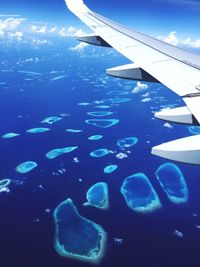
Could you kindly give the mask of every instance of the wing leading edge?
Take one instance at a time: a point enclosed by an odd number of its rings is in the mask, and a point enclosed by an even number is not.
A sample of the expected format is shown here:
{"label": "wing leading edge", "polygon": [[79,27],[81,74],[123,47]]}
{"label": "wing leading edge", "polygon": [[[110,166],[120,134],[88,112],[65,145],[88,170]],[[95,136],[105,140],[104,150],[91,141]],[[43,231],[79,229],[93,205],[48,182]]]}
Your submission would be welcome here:
{"label": "wing leading edge", "polygon": [[[199,110],[200,100],[200,55],[171,45],[121,25],[93,12],[84,4],[82,0],[65,0],[68,8],[92,30],[96,39],[98,39],[98,44],[94,42],[94,44],[101,45],[101,40],[108,46],[112,47],[131,61],[134,62],[137,67],[137,78],[139,72],[141,77],[150,77],[160,82],[177,94],[182,97],[187,107],[187,117],[184,117],[184,114],[180,114],[176,115],[176,111],[173,116],[165,118],[167,120],[181,123],[200,124],[200,114]],[[171,148],[170,142],[152,149],[152,153],[167,158],[188,163],[200,164],[200,149],[195,150],[195,159],[191,156],[183,156],[189,152],[189,155],[194,155],[187,146],[187,151],[181,151],[181,157],[179,152],[176,158],[174,151]],[[178,152],[180,149],[179,144],[184,145],[184,137],[181,142],[177,142],[176,148]],[[82,38],[87,41],[87,37],[91,41],[91,36]],[[163,153],[163,149],[167,149],[167,153]],[[129,70],[129,73],[135,73],[135,67],[133,72]],[[117,69],[119,74],[120,69],[119,66]],[[197,152],[199,153],[198,160],[197,159]],[[190,141],[193,142],[192,136]],[[200,135],[198,140],[200,141]],[[124,70],[124,65],[122,69]],[[173,109],[171,113],[173,114]]]}

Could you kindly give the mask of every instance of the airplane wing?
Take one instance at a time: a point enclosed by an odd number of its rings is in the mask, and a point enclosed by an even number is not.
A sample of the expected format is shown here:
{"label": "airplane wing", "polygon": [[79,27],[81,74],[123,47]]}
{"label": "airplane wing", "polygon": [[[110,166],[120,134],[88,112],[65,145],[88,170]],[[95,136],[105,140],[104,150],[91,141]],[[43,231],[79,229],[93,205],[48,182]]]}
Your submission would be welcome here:
{"label": "airplane wing", "polygon": [[[186,106],[168,110],[161,111],[155,114],[155,117],[169,121],[196,125],[200,125],[200,55],[174,46],[129,28],[121,25],[93,12],[84,4],[82,0],[65,0],[68,8],[92,30],[95,34],[77,37],[79,40],[96,45],[111,47],[115,49],[120,53],[130,60],[133,64],[125,65],[106,70],[108,74],[123,78],[155,82],[160,82],[184,99]],[[200,165],[200,135],[184,138],[156,146],[152,150],[152,154],[178,161]]]}

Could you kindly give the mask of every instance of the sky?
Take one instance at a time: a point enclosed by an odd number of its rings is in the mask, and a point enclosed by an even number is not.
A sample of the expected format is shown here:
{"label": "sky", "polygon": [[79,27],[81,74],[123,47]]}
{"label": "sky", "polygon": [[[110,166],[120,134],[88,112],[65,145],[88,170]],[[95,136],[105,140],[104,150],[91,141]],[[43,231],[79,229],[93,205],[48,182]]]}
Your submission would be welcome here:
{"label": "sky", "polygon": [[[143,25],[144,28],[155,27],[154,32],[157,28],[159,32],[163,27],[177,28],[186,31],[192,31],[198,35],[198,25],[200,25],[200,1],[194,0],[131,0],[133,1],[127,0],[86,0],[85,3],[95,11],[100,12],[106,16],[110,16],[115,19],[121,22],[129,23],[133,26]],[[31,19],[46,20],[54,23],[72,19],[72,17],[67,10],[64,0],[28,0],[14,0],[10,1],[4,0],[0,0],[1,9],[1,13],[10,13],[14,14],[16,13],[21,15],[30,17]]]}
{"label": "sky", "polygon": [[[179,43],[189,43],[189,46],[196,46],[197,43],[200,47],[200,34],[199,30],[200,20],[200,0],[135,0],[86,0],[85,3],[94,11],[108,17],[113,20],[155,37],[159,37],[166,41],[172,42],[172,44],[179,45]],[[32,23],[48,24],[53,26],[66,27],[74,27],[85,30],[86,28],[80,21],[69,12],[65,4],[64,0],[14,0],[10,1],[4,0],[0,0],[0,31],[2,21],[7,17],[18,15],[23,18]]]}

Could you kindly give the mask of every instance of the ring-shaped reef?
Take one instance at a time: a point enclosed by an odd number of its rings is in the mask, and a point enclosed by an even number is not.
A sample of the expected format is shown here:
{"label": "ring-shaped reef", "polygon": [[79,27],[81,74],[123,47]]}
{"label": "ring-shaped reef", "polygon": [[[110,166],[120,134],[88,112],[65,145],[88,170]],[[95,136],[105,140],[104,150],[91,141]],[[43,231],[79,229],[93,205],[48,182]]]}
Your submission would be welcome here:
{"label": "ring-shaped reef", "polygon": [[78,148],[78,146],[75,146],[71,147],[58,148],[51,150],[47,153],[46,152],[46,157],[49,159],[53,159],[63,154],[72,152],[73,151]]}
{"label": "ring-shaped reef", "polygon": [[88,136],[88,140],[96,141],[102,139],[103,137],[103,135],[93,135],[89,137]]}
{"label": "ring-shaped reef", "polygon": [[21,134],[15,133],[7,133],[3,135],[2,136],[3,139],[8,139],[16,137],[20,135]]}
{"label": "ring-shaped reef", "polygon": [[95,111],[93,112],[87,112],[88,115],[97,117],[101,117],[108,116],[113,114],[113,112],[107,111]]}
{"label": "ring-shaped reef", "polygon": [[77,133],[79,133],[83,131],[84,130],[76,129],[67,129],[66,132]]}
{"label": "ring-shaped reef", "polygon": [[109,202],[108,187],[106,183],[102,182],[98,182],[89,188],[86,194],[87,202],[86,202],[82,205],[87,206],[93,206],[100,209],[108,209],[109,207]]}
{"label": "ring-shaped reef", "polygon": [[10,185],[11,181],[12,180],[5,178],[7,179],[1,179],[0,182],[0,189],[4,188]]}
{"label": "ring-shaped reef", "polygon": [[24,162],[20,164],[16,167],[16,171],[23,174],[26,173],[30,172],[32,170],[37,167],[37,163],[33,161],[28,161]]}
{"label": "ring-shaped reef", "polygon": [[118,167],[118,165],[109,165],[104,168],[104,172],[105,174],[109,174],[115,171]]}
{"label": "ring-shaped reef", "polygon": [[155,173],[156,177],[167,196],[169,200],[177,204],[186,202],[188,199],[188,189],[184,176],[182,172],[178,166],[172,163],[165,163],[161,165],[158,168]]}
{"label": "ring-shaped reef", "polygon": [[133,210],[140,213],[147,213],[152,212],[157,209],[161,207],[161,204],[158,196],[147,176],[143,173],[137,173],[135,174],[130,176],[126,178],[125,179],[121,187],[121,192],[125,199],[127,206]]}
{"label": "ring-shaped reef", "polygon": [[132,100],[131,98],[111,98],[113,99],[109,99],[109,103],[110,102],[113,104],[118,104],[128,102]]}
{"label": "ring-shaped reef", "polygon": [[26,130],[27,133],[33,133],[33,134],[37,133],[41,133],[46,132],[50,130],[49,128],[41,127],[37,127],[39,128],[34,128]]}
{"label": "ring-shaped reef", "polygon": [[41,123],[45,123],[52,124],[62,119],[61,117],[53,116],[49,117],[48,117],[41,121]]}
{"label": "ring-shaped reef", "polygon": [[124,138],[117,141],[117,145],[121,148],[128,148],[135,145],[138,141],[138,138],[136,137],[126,137],[128,138]]}
{"label": "ring-shaped reef", "polygon": [[198,126],[191,126],[189,127],[188,128],[189,132],[196,135],[200,134],[200,127]]}
{"label": "ring-shaped reef", "polygon": [[111,152],[107,149],[103,148],[102,149],[98,149],[94,151],[93,150],[90,154],[91,157],[94,157],[99,158],[107,155]]}
{"label": "ring-shaped reef", "polygon": [[85,120],[85,123],[99,127],[104,128],[108,128],[113,126],[119,123],[119,119],[88,119],[90,120]]}
{"label": "ring-shaped reef", "polygon": [[58,205],[55,210],[53,214],[55,225],[55,238],[54,247],[58,254],[64,257],[68,257],[73,259],[87,262],[92,263],[99,263],[104,256],[105,252],[106,242],[107,238],[107,234],[101,226],[86,218],[80,215],[77,209],[72,200],[68,198],[68,199]]}
{"label": "ring-shaped reef", "polygon": [[118,96],[131,94],[127,91],[120,91],[114,90],[116,91],[111,91],[107,92],[107,95]]}
{"label": "ring-shaped reef", "polygon": [[87,102],[81,102],[76,105],[83,106],[89,106],[91,104]]}
{"label": "ring-shaped reef", "polygon": [[56,81],[64,78],[66,76],[60,75],[62,76],[58,76],[51,79],[51,81]]}
{"label": "ring-shaped reef", "polygon": [[95,108],[103,109],[107,109],[111,107],[108,105],[97,105],[99,106],[95,106]]}

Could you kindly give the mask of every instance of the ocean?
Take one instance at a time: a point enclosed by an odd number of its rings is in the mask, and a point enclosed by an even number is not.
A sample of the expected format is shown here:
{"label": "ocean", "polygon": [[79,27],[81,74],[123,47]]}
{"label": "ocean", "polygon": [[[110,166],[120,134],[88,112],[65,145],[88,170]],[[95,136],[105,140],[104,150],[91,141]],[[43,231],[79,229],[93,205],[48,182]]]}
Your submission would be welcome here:
{"label": "ocean", "polygon": [[[151,155],[151,147],[175,139],[191,135],[186,125],[169,124],[154,118],[154,113],[165,107],[175,107],[183,105],[179,97],[160,84],[146,83],[146,87],[137,82],[110,77],[105,74],[105,69],[128,63],[125,59],[110,49],[87,47],[81,50],[73,49],[78,43],[70,38],[63,38],[35,48],[11,43],[8,47],[2,44],[0,71],[0,111],[1,125],[0,136],[12,132],[20,135],[10,139],[0,138],[1,158],[0,179],[9,178],[11,182],[6,191],[0,192],[0,255],[1,267],[66,267],[93,266],[89,263],[62,257],[54,250],[55,228],[53,213],[56,207],[67,198],[71,198],[82,216],[102,226],[108,236],[105,255],[99,264],[100,267],[125,266],[149,267],[188,266],[196,267],[200,265],[199,247],[200,243],[200,220],[199,167],[178,163],[174,163],[181,169],[188,187],[188,202],[180,204],[170,202],[154,175],[158,167],[168,161]],[[162,207],[152,213],[140,214],[130,209],[127,205],[120,189],[125,178],[133,174],[143,172],[148,177],[159,197]],[[86,191],[97,182],[106,182],[109,190],[110,208],[107,210],[101,210],[91,206],[86,207],[82,205],[86,200]],[[108,128],[103,128],[85,123],[89,119],[99,119],[86,114],[95,111],[109,111],[114,113],[101,119],[118,119],[119,123]],[[77,146],[76,150],[59,156],[54,159],[49,159],[44,155],[52,149]],[[16,171],[16,166],[27,161],[34,161],[38,166],[31,171],[23,174]],[[117,145],[117,141],[127,137],[138,137],[138,143],[131,147],[121,148]],[[101,158],[93,158],[89,154],[99,148],[109,149],[109,155]],[[36,127],[48,127],[50,131],[32,134],[25,131]],[[118,169],[108,175],[103,172],[104,168],[111,164],[118,165]],[[62,119],[52,124],[41,123],[46,117],[56,116]],[[91,141],[87,138],[96,134],[104,136],[101,140]],[[67,129],[82,130],[79,132],[66,132]],[[132,92],[139,85],[139,92]],[[124,157],[120,159],[118,153],[123,153]]]}

